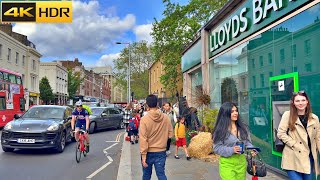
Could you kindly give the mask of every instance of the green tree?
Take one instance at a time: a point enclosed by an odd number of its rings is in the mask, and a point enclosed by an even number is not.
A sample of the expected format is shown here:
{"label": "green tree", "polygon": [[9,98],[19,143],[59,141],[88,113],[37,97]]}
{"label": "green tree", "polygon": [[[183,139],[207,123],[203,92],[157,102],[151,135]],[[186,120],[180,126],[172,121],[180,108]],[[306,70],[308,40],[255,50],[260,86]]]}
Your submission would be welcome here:
{"label": "green tree", "polygon": [[153,51],[156,59],[161,59],[161,61],[164,66],[165,73],[159,78],[164,87],[173,93],[175,93],[177,89],[177,82],[182,79],[182,74],[180,68],[182,53],[185,47],[183,46],[191,42],[194,36],[199,30],[212,16],[215,13],[228,1],[226,0],[221,0],[217,1],[209,0],[190,0],[189,4],[182,6],[178,3],[173,3],[169,0],[163,0],[164,5],[165,3],[166,8],[163,13],[164,17],[160,22],[156,18],[153,24],[153,31],[151,34],[154,40],[154,46]]}
{"label": "green tree", "polygon": [[69,99],[73,99],[75,96],[76,92],[79,88],[81,83],[83,80],[83,78],[81,78],[81,73],[79,72],[73,72],[72,69],[69,68],[68,71],[68,89]]}
{"label": "green tree", "polygon": [[221,88],[221,93],[222,103],[227,102],[232,102],[237,103],[238,101],[238,92],[236,82],[231,78],[225,78],[222,83]]}
{"label": "green tree", "polygon": [[52,100],[54,99],[54,96],[50,85],[48,80],[46,76],[42,78],[40,82],[39,88],[40,92],[40,99],[42,99],[45,103],[46,104],[47,104]]}
{"label": "green tree", "polygon": [[136,42],[125,48],[120,52],[120,57],[114,60],[115,68],[115,75],[116,81],[115,85],[120,85],[126,89],[127,89],[127,82],[129,55],[129,47],[130,49],[130,54],[131,86],[131,92],[133,92],[136,99],[145,98],[148,93],[149,85],[149,80],[148,69],[154,61],[154,59],[151,53],[151,48],[146,41],[139,41],[141,42]]}

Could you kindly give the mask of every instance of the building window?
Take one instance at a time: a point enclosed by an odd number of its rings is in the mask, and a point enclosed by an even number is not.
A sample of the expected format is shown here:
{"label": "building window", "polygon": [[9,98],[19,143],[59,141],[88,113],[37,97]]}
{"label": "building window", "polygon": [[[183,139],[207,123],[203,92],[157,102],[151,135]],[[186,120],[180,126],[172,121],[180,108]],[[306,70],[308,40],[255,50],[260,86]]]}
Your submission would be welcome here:
{"label": "building window", "polygon": [[272,64],[272,60],[273,62],[272,57],[272,53],[268,53],[268,58],[269,64]]}
{"label": "building window", "polygon": [[312,71],[312,67],[311,63],[307,63],[309,64],[305,64],[305,71],[307,72],[311,72]]}
{"label": "building window", "polygon": [[264,74],[260,74],[260,79],[261,87],[265,87],[265,83]]}
{"label": "building window", "polygon": [[256,88],[256,77],[255,76],[251,77],[253,78],[253,88]]}
{"label": "building window", "polygon": [[280,74],[281,72],[281,75],[285,74],[285,69],[281,69]]}
{"label": "building window", "polygon": [[296,49],[296,44],[292,45],[292,54],[293,60],[295,60],[297,55],[296,52],[297,54]]}
{"label": "building window", "polygon": [[296,65],[293,69],[294,72],[297,72],[297,67]]}
{"label": "building window", "polygon": [[34,91],[36,87],[36,78],[33,76],[31,76],[31,89]]}
{"label": "building window", "polygon": [[252,59],[252,68],[255,68],[255,59]]}
{"label": "building window", "polygon": [[36,64],[35,60],[32,60],[32,68],[35,72],[36,68]]}
{"label": "building window", "polygon": [[263,56],[260,56],[259,59],[260,63],[260,67],[263,67]]}
{"label": "building window", "polygon": [[23,54],[22,59],[22,66],[25,66],[25,56]]}
{"label": "building window", "polygon": [[285,53],[284,49],[281,49],[280,52],[280,62],[283,63],[285,62]]}
{"label": "building window", "polygon": [[307,40],[305,40],[304,43],[304,51],[306,56],[310,55],[311,53],[311,40],[309,39]]}
{"label": "building window", "polygon": [[269,72],[269,77],[272,77],[273,76],[273,72]]}
{"label": "building window", "polygon": [[12,49],[8,48],[8,53],[7,58],[8,62],[11,62],[11,50]]}
{"label": "building window", "polygon": [[16,65],[18,65],[19,59],[19,54],[20,53],[16,52]]}

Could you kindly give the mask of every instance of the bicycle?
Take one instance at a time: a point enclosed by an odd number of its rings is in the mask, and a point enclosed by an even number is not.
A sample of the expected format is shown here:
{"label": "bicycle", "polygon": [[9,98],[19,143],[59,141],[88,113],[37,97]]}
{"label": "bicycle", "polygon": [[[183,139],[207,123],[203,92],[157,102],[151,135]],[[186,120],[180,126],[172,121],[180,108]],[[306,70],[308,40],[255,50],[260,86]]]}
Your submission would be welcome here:
{"label": "bicycle", "polygon": [[[86,146],[84,142],[84,141],[88,141],[87,140],[84,134],[87,131],[82,130],[84,129],[79,129],[79,138],[77,142],[76,143],[76,162],[79,163],[81,158],[81,155],[82,153],[85,158],[87,154],[87,152]],[[72,131],[75,132],[77,131]]]}

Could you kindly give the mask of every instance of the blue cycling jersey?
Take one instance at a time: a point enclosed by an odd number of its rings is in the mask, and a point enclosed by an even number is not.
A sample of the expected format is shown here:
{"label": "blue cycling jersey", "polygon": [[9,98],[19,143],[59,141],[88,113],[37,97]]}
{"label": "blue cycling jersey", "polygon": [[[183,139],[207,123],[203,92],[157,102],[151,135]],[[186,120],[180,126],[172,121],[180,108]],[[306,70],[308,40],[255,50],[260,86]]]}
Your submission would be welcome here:
{"label": "blue cycling jersey", "polygon": [[72,112],[72,116],[75,116],[77,120],[77,122],[81,122],[82,123],[86,121],[86,117],[90,115],[89,114],[87,110],[83,108],[81,109],[83,110],[79,111],[77,109]]}

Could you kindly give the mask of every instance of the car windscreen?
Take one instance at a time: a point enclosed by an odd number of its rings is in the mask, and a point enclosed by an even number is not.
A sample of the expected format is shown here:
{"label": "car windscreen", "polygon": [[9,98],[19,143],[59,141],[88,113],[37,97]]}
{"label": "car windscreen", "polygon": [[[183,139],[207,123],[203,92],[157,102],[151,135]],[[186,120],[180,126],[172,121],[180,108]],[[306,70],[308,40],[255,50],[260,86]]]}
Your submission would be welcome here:
{"label": "car windscreen", "polygon": [[64,110],[63,108],[47,107],[33,107],[26,112],[22,117],[25,118],[44,119],[62,119],[64,115]]}
{"label": "car windscreen", "polygon": [[102,108],[91,108],[92,114],[96,116],[97,116],[101,115],[104,109]]}

